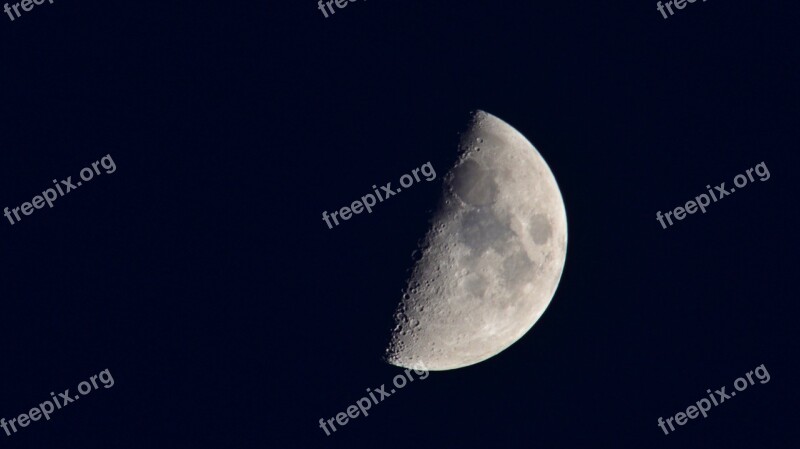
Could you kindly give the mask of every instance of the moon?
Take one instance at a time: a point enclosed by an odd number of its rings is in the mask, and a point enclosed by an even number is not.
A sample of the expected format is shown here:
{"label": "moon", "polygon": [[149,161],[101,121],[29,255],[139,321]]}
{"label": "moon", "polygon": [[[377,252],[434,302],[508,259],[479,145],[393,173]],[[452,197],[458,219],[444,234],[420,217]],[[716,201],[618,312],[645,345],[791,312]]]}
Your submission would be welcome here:
{"label": "moon", "polygon": [[430,227],[416,252],[415,262],[395,315],[395,325],[383,358],[390,364],[407,368],[425,367],[429,370],[450,370],[476,364],[500,353],[528,332],[545,311],[558,286],[566,259],[567,223],[564,203],[553,173],[537,150],[522,134],[500,119],[482,110],[473,113],[468,130],[462,134],[457,161],[444,177],[441,200],[432,218]]}

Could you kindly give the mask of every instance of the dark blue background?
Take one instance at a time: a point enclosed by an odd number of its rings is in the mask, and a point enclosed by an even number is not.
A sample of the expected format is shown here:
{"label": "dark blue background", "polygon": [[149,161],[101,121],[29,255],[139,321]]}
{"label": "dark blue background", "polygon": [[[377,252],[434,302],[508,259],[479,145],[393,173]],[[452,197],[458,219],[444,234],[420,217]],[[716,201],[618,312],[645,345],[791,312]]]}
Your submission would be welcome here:
{"label": "dark blue background", "polygon": [[[0,15],[0,207],[15,207],[108,153],[115,159],[117,173],[101,176],[16,225],[0,224],[2,288],[0,295],[0,417],[11,418],[108,367],[117,383],[9,437],[0,432],[2,447],[48,448],[234,447],[238,448],[395,447],[570,447],[796,447],[798,356],[796,306],[797,33],[800,8],[793,2],[710,1],[692,4],[665,21],[650,2],[356,2],[326,20],[312,2],[72,2],[54,0],[11,22]],[[410,385],[327,438],[318,425],[402,371],[379,361],[413,248],[422,235],[469,110],[481,108],[503,118],[532,140],[554,171],[566,203],[569,227],[568,259],[558,291],[543,317],[523,339],[496,357],[466,369],[435,373]],[[330,231],[320,217],[429,161],[441,177],[415,187]],[[664,231],[655,219],[656,210],[667,211],[764,160],[772,175]],[[656,425],[658,416],[669,417],[763,363],[772,377],[666,437]]]}

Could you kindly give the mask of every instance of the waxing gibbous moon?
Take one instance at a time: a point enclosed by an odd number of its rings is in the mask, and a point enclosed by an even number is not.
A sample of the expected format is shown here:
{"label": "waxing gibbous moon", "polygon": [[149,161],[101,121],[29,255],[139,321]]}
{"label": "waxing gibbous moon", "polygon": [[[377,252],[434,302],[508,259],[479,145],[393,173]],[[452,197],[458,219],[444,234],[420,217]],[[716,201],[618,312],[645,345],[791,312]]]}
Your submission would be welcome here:
{"label": "waxing gibbous moon", "polygon": [[410,368],[424,366],[429,370],[445,370],[465,367],[485,360],[501,352],[523,336],[541,316],[550,302],[560,280],[566,257],[567,229],[565,206],[553,174],[540,154],[524,136],[499,118],[482,111],[473,114],[471,124],[461,139],[458,160],[445,176],[441,201],[418,251],[416,262],[395,315],[395,325],[384,359],[393,365]]}

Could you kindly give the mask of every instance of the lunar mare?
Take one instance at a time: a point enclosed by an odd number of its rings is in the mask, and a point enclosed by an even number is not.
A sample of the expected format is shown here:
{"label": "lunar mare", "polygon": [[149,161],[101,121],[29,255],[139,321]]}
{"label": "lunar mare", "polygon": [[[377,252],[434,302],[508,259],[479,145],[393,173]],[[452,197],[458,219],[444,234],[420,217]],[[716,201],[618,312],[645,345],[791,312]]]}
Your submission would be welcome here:
{"label": "lunar mare", "polygon": [[505,122],[490,114],[478,110],[473,116],[468,130],[462,134],[458,160],[445,176],[441,201],[418,251],[418,257],[395,315],[395,325],[384,359],[393,365],[410,368],[423,364],[430,370],[449,370],[475,364],[498,354],[523,336],[536,322],[549,304],[560,280],[566,257],[567,229],[565,207],[553,174],[540,154],[525,137]]}

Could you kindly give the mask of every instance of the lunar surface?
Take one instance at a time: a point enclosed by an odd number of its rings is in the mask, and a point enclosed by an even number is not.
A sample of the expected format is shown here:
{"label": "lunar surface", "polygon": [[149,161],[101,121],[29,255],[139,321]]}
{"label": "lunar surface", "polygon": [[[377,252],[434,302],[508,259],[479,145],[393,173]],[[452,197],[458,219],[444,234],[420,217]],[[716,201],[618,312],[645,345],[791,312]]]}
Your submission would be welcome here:
{"label": "lunar surface", "polygon": [[490,114],[480,111],[474,113],[469,128],[461,137],[458,160],[445,176],[441,201],[432,219],[430,228],[417,251],[417,258],[395,316],[395,324],[384,360],[396,366],[414,368],[423,364],[430,370],[448,370],[472,365],[498,354],[519,339],[535,324],[551,301],[560,280],[566,257],[567,231],[565,207],[553,174],[540,154],[525,137],[505,122]]}

